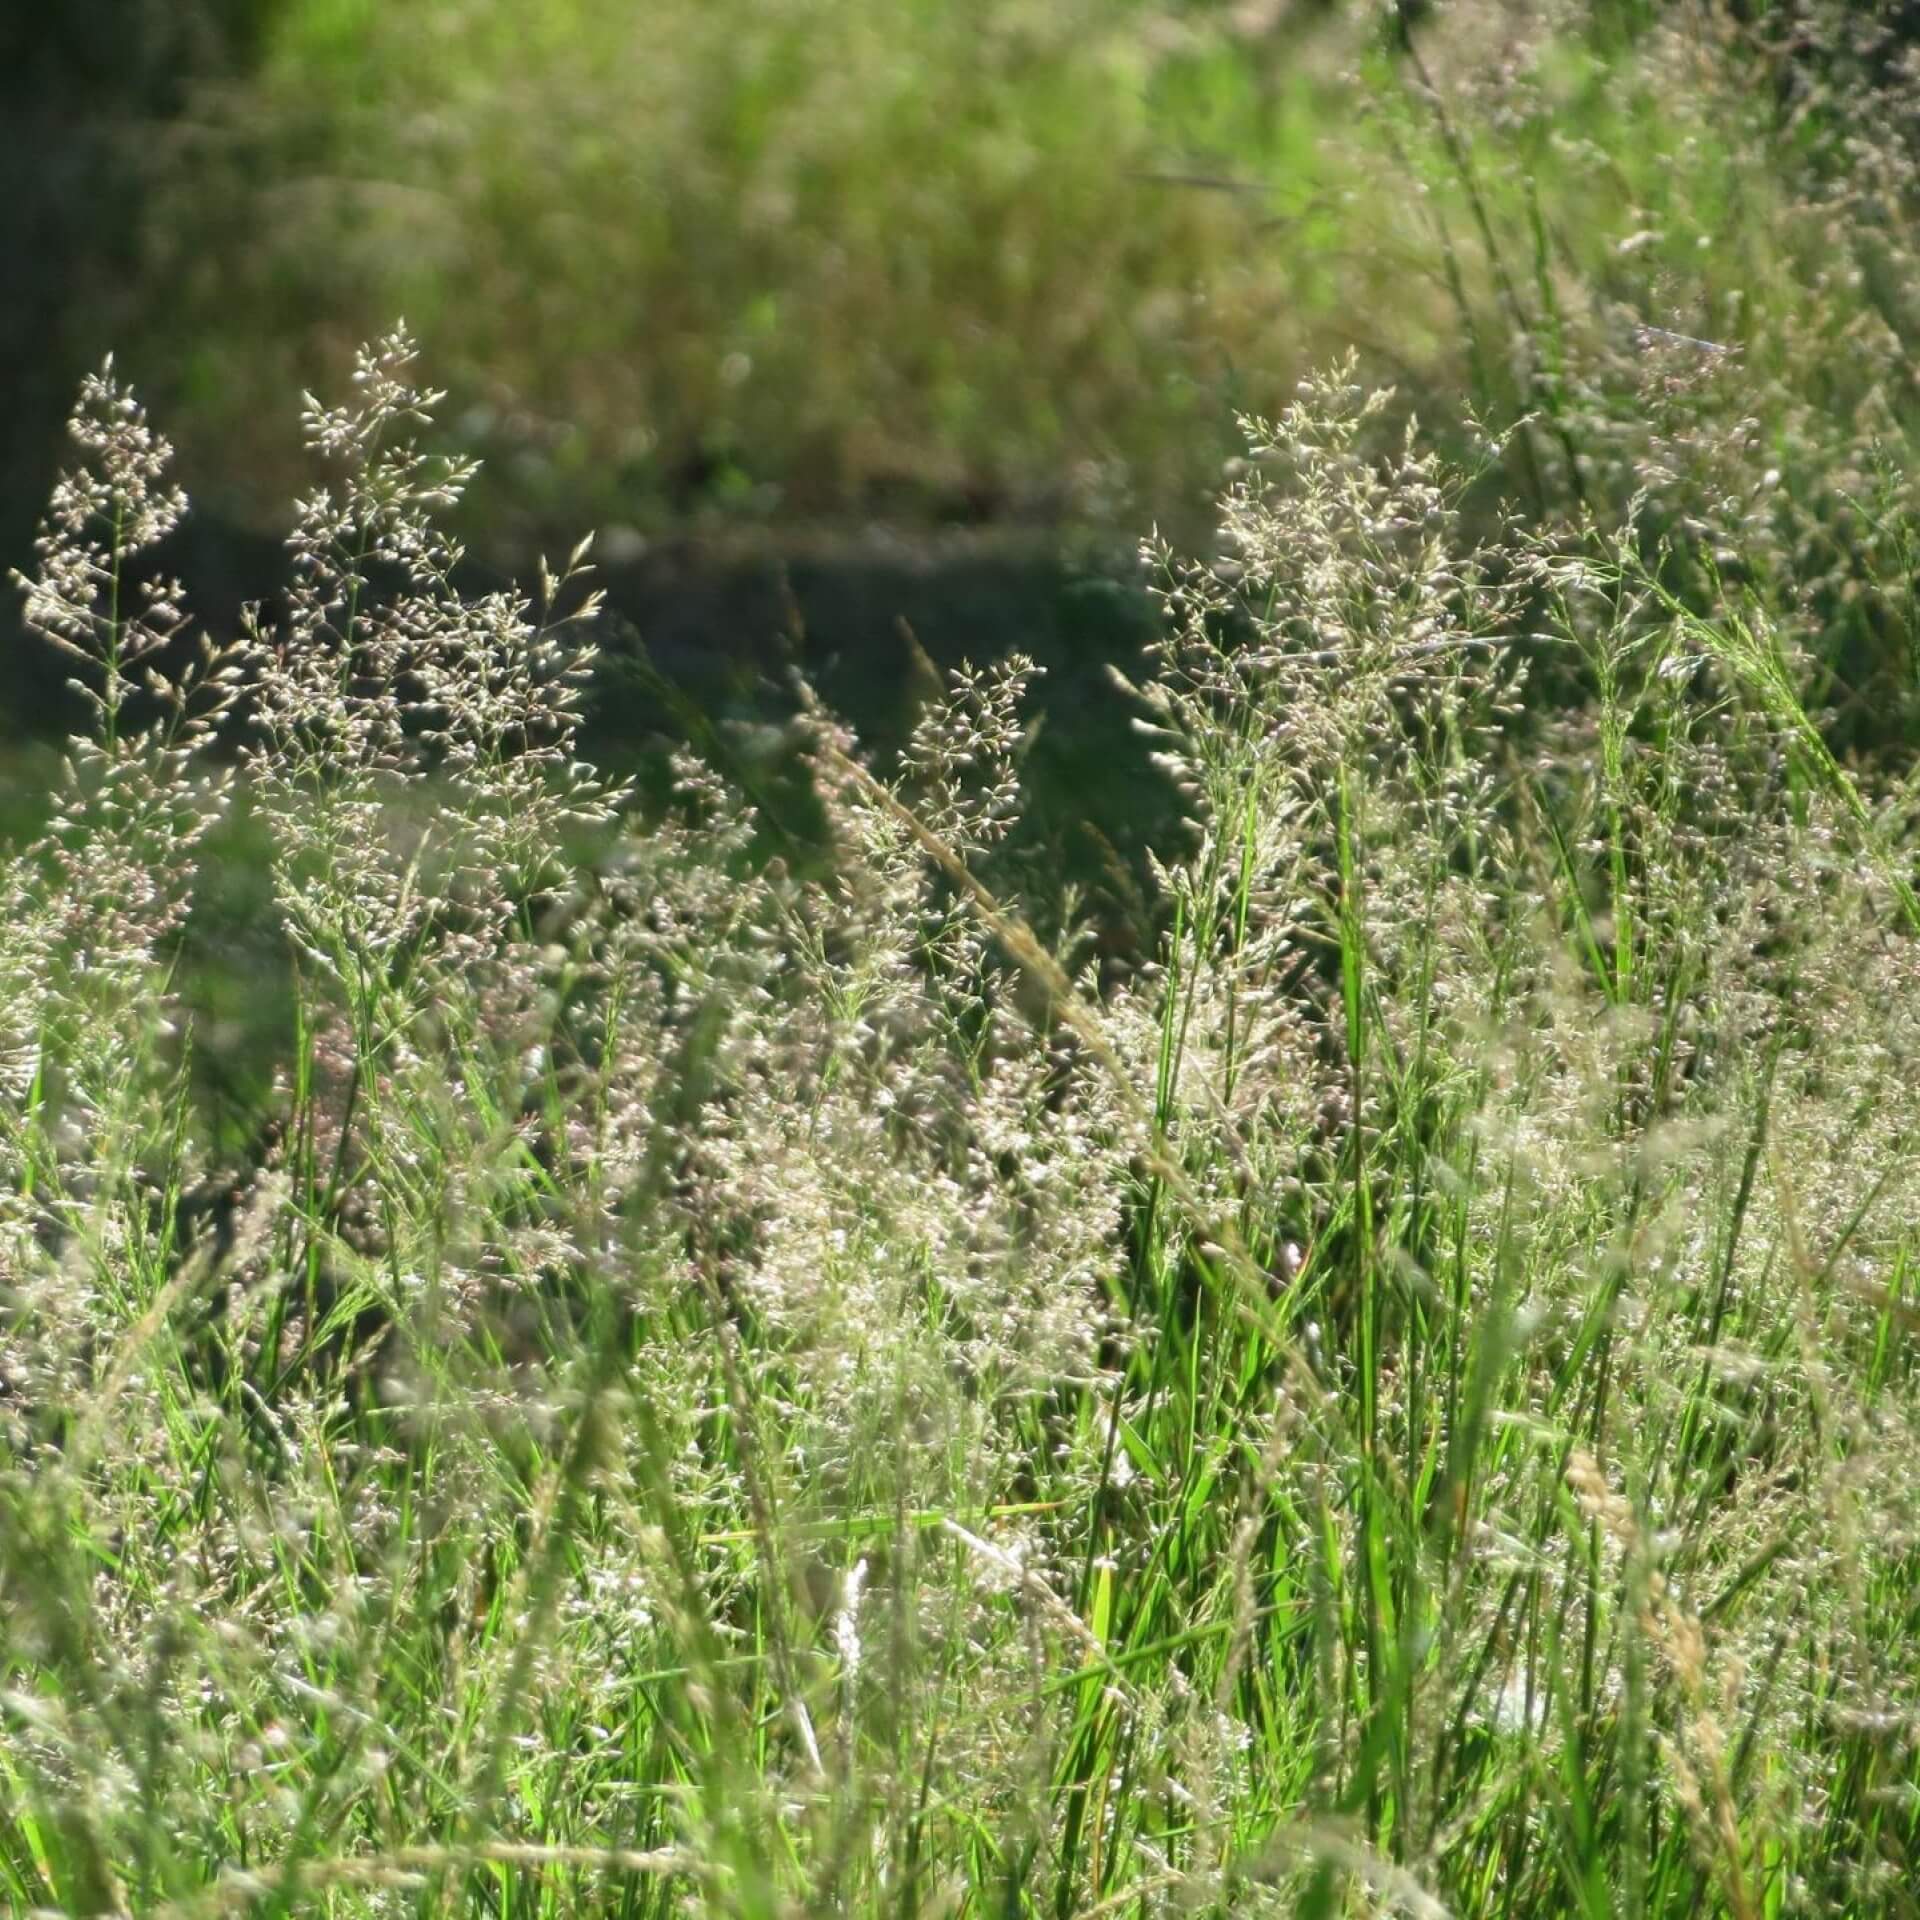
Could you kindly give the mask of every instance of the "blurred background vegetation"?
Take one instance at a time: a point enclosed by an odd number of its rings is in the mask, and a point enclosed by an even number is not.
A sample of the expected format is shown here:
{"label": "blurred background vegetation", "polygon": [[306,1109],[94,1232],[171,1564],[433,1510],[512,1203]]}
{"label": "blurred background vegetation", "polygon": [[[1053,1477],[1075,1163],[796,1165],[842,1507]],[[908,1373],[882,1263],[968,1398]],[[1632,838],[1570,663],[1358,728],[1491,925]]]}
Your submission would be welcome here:
{"label": "blurred background vegetation", "polygon": [[[110,347],[179,448],[197,519],[173,561],[212,620],[275,586],[290,496],[313,480],[298,451],[300,389],[337,390],[354,345],[406,315],[449,394],[440,430],[488,463],[462,525],[479,569],[511,573],[595,526],[617,617],[709,705],[780,636],[882,732],[910,706],[916,661],[1022,645],[1050,669],[1054,707],[1098,731],[1105,659],[1129,659],[1150,619],[1131,555],[1148,526],[1199,539],[1247,414],[1284,407],[1301,373],[1348,348],[1456,451],[1489,444],[1485,510],[1612,519],[1658,475],[1639,523],[1678,549],[1681,576],[1789,602],[1819,628],[1841,728],[1903,730],[1914,713],[1906,502],[1920,280],[1913,238],[1912,6],[1727,0],[630,0],[69,0],[0,25],[1,350],[11,427],[0,463],[0,559],[24,566],[76,379]],[[18,649],[7,718],[17,734],[57,725],[59,667]],[[1754,535],[1738,555],[1685,552],[1695,508],[1734,497]],[[602,738],[634,740],[658,715],[617,661],[602,694]],[[1138,784],[1105,743],[1066,755],[1079,804]]]}

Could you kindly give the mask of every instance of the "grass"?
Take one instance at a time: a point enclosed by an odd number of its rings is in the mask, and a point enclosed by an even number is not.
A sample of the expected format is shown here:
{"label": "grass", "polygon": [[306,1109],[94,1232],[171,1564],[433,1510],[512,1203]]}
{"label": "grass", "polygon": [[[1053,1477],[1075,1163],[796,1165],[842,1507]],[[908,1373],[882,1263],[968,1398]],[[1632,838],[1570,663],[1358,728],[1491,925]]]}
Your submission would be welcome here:
{"label": "grass", "polygon": [[[294,0],[267,17],[248,80],[208,86],[148,167],[142,266],[127,295],[144,371],[185,425],[187,460],[216,496],[288,476],[273,410],[287,387],[338,378],[350,346],[404,310],[438,342],[461,406],[461,438],[494,461],[490,513],[525,536],[559,526],[978,518],[1133,526],[1169,514],[1197,538],[1242,410],[1275,411],[1302,373],[1358,342],[1371,368],[1453,423],[1464,405],[1566,416],[1639,320],[1738,345],[1762,431],[1791,434],[1806,400],[1892,381],[1884,397],[1904,419],[1905,219],[1886,197],[1834,255],[1833,196],[1806,193],[1847,123],[1808,96],[1786,110],[1785,25],[1744,42],[1710,16],[1603,5],[1518,21],[1497,4],[1453,6],[1401,51],[1368,10],[1094,6],[1075,0],[650,7],[643,25],[604,0],[520,9],[480,0],[398,10]],[[1557,488],[1555,439],[1516,448],[1515,488]],[[1817,359],[1806,336],[1813,314],[1831,330]]]}
{"label": "grass", "polygon": [[[1900,1915],[1920,1874],[1920,1361],[1912,505],[1903,464],[1907,185],[1900,73],[1838,13],[1794,49],[1703,14],[1592,8],[1485,80],[1501,12],[1464,7],[1410,44],[1062,7],[657,11],[638,50],[618,9],[374,9],[291,0],[264,43],[265,143],[323,183],[350,159],[366,232],[336,247],[288,210],[249,263],[300,312],[326,281],[329,324],[403,287],[463,361],[588,421],[514,478],[529,528],[575,497],[647,516],[613,449],[642,411],[702,446],[725,511],[845,510],[888,465],[846,423],[878,392],[930,497],[990,478],[1011,500],[1080,447],[1211,482],[1209,522],[1148,543],[1155,634],[1115,680],[1177,811],[1089,897],[1034,792],[1044,680],[1021,653],[914,673],[910,715],[878,751],[802,678],[772,725],[683,716],[690,743],[634,785],[587,764],[597,605],[590,544],[522,590],[474,588],[460,539],[473,475],[401,329],[353,356],[341,406],[309,398],[286,594],[205,639],[159,567],[183,511],[169,448],[112,367],[86,382],[24,600],[27,627],[75,678],[84,722],[0,868],[0,1904],[26,1915],[1238,1915]],[[1243,287],[1269,369],[1224,470],[1201,403],[1079,306],[1188,291],[1203,256]],[[1283,318],[1237,193],[1116,231],[1116,162],[1165,168],[1171,145],[1256,170],[1311,148],[1291,205],[1306,320]],[[202,429],[249,474],[239,414],[315,345],[290,325],[256,361],[190,296],[161,318],[204,347]],[[1350,357],[1295,383],[1280,363],[1365,307],[1418,385],[1456,385],[1431,432]],[[617,291],[678,300],[674,351],[619,375]],[[601,277],[577,358],[552,351],[573,244]],[[1331,58],[1262,90],[1260,33]],[[661,185],[635,224],[634,153]]]}
{"label": "grass", "polygon": [[[233,56],[156,121],[123,104],[87,148],[137,154],[114,218],[130,237],[110,276],[70,272],[73,367],[113,343],[181,436],[184,471],[212,520],[259,532],[302,478],[276,422],[286,391],[339,386],[354,346],[404,311],[432,338],[452,392],[446,444],[485,455],[488,476],[459,523],[487,562],[511,573],[592,523],[614,561],[664,534],[759,538],[777,560],[865,529],[976,524],[1112,536],[1156,523],[1196,547],[1239,441],[1236,415],[1281,410],[1299,377],[1357,344],[1368,381],[1393,387],[1455,459],[1477,468],[1480,425],[1502,446],[1474,510],[1596,517],[1616,533],[1643,491],[1642,526],[1683,550],[1703,525],[1738,526],[1739,540],[1674,557],[1673,582],[1704,608],[1714,567],[1819,634],[1838,742],[1884,745],[1912,721],[1911,484],[1914,247],[1897,20],[1875,8],[1665,8],[1605,3],[1528,10],[1464,0],[1390,33],[1373,8],[1091,6],[1072,0],[648,8],[644,23],[600,0],[524,9],[468,0],[397,10],[289,0],[257,9]],[[85,227],[98,209],[47,199],[42,218]]]}
{"label": "grass", "polygon": [[[193,653],[172,594],[135,586],[179,512],[164,445],[110,374],[88,384],[27,607],[93,697],[47,832],[6,863],[0,1306],[0,1888],[20,1913],[1732,1913],[1902,1911],[1920,1842],[1914,1112],[1913,782],[1836,759],[1804,697],[1821,663],[1754,601],[1700,614],[1642,549],[1589,525],[1476,535],[1462,476],[1339,368],[1251,436],[1207,558],[1154,553],[1166,620],[1131,693],[1191,824],[1162,849],[1139,958],[1102,961],[1017,845],[1030,667],[1018,658],[948,676],[884,767],[803,687],[796,726],[830,860],[769,840],[747,797],[686,752],[668,805],[643,811],[579,760],[587,551],[528,595],[463,595],[447,515],[467,473],[418,449],[433,407],[400,334],[362,352],[351,405],[306,413],[328,486],[300,508],[285,616]],[[212,819],[246,791],[291,979],[279,1081],[250,1152],[216,1159],[196,1108],[177,957]]]}

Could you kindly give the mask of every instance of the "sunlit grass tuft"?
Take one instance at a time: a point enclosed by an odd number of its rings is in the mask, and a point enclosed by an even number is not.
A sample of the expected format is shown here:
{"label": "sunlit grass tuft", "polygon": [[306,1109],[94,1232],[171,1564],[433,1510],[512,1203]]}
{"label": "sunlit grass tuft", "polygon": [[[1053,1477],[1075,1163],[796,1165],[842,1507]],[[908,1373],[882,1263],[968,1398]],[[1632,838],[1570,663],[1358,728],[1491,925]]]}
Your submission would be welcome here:
{"label": "sunlit grass tuft", "polygon": [[[465,596],[441,521],[470,471],[418,449],[434,407],[401,331],[361,353],[351,402],[304,413],[322,480],[297,508],[286,608],[191,656],[177,594],[135,583],[179,512],[164,444],[110,373],[88,383],[27,604],[92,700],[46,835],[6,857],[0,944],[0,1891],[22,1913],[135,1913],[1834,1913],[1893,1910],[1916,1867],[1920,1668],[1914,1276],[1920,1040],[1912,782],[1839,762],[1806,702],[1818,659],[1755,609],[1704,619],[1666,583],[1686,559],[1592,526],[1476,532],[1462,476],[1340,366],[1247,436],[1208,557],[1151,548],[1166,622],[1131,688],[1189,827],[1160,853],[1143,966],[1101,969],[1069,905],[1018,893],[1025,660],[952,675],[884,767],[804,688],[797,725],[832,859],[773,858],[746,799],[690,752],[658,819],[579,760],[579,691],[592,662],[586,545],[531,595]],[[201,1136],[175,954],[207,828],[233,786],[207,755],[234,728],[294,980],[279,1083],[252,1154],[216,1167]]]}

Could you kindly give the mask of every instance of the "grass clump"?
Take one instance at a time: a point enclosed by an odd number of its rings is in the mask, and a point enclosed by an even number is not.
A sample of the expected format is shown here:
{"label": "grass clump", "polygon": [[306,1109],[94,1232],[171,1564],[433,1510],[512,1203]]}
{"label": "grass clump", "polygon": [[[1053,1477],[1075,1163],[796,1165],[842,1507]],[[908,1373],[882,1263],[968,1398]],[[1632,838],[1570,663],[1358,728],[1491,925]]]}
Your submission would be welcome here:
{"label": "grass clump", "polygon": [[[140,559],[179,514],[162,444],[110,374],[89,383],[27,601],[33,626],[74,656],[96,712],[46,836],[7,857],[0,1138],[0,1885],[16,1910],[47,1913],[1765,1913],[1898,1911],[1920,1842],[1916,1357],[1914,789],[1837,760],[1805,698],[1820,669],[1790,625],[1689,612],[1647,542],[1471,526],[1461,477],[1340,367],[1249,436],[1208,557],[1154,550],[1167,621],[1134,689],[1191,830],[1157,865],[1149,965],[1096,964],[1071,909],[1014,896],[1026,662],[961,672],[931,696],[897,766],[882,767],[804,690],[798,724],[833,860],[771,859],[743,796],[688,754],[667,814],[645,819],[575,755],[586,549],[535,595],[464,596],[438,519],[469,476],[414,444],[432,408],[401,333],[361,353],[352,404],[307,407],[309,446],[334,472],[298,509],[287,608],[173,678],[183,611]],[[283,1082],[255,1153],[216,1168],[201,1147],[171,966],[203,825],[231,790],[207,749],[236,725],[297,983]],[[1550,676],[1591,698],[1524,702]]]}

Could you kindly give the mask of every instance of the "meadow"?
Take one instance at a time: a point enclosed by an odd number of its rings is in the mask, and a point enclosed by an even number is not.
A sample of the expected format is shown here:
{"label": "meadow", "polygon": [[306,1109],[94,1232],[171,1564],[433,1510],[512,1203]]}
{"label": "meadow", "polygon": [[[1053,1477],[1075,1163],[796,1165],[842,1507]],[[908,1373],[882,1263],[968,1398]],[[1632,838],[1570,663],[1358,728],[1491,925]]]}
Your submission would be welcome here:
{"label": "meadow", "polygon": [[[1110,669],[1165,807],[1093,885],[1060,857],[1061,774],[1035,798],[1047,679],[1017,647],[916,667],[909,724],[874,745],[797,669],[750,715],[680,706],[683,740],[639,783],[597,767],[584,731],[606,623],[591,536],[514,587],[476,587],[464,540],[480,479],[434,361],[512,364],[511,309],[477,298],[376,333],[304,401],[284,589],[228,627],[203,628],[167,557],[189,508],[161,416],[110,362],[86,380],[19,604],[82,714],[36,819],[0,855],[0,1906],[24,1916],[1171,1916],[1908,1915],[1920,1899],[1920,836],[1908,379],[1907,76],[1897,38],[1627,6],[1577,9],[1483,88],[1456,40],[1409,41],[1366,126],[1426,183],[1434,277],[1380,316],[1409,356],[1398,391],[1337,345],[1232,429],[1128,413],[1142,448],[1179,444],[1211,499],[1141,545],[1152,637]],[[975,370],[1002,413],[905,427],[1016,493],[1079,429]],[[861,499],[860,460],[806,439],[775,390],[728,430],[789,498]],[[523,463],[509,518],[529,537],[609,481],[593,357],[543,369],[581,410],[577,495]],[[209,1096],[209,1006],[252,991],[274,1042],[241,1119]],[[478,193],[535,176],[527,115],[449,178]],[[1239,67],[1188,33],[1172,73],[1219,105]],[[352,138],[451,137],[378,95]],[[392,83],[447,86],[391,9]],[[1115,85],[1087,42],[1021,85]],[[616,12],[555,8],[552,54],[597,72],[578,35]],[[292,7],[319,88],[327,24],[366,14]],[[256,472],[217,410],[190,409],[210,448]],[[1097,115],[1023,105],[1064,143]],[[958,12],[926,0],[910,32],[957,31]],[[1065,10],[992,17],[1043,39]],[[773,331],[824,370],[849,352]],[[708,129],[674,152],[740,154]],[[736,404],[690,388],[689,421]]]}

